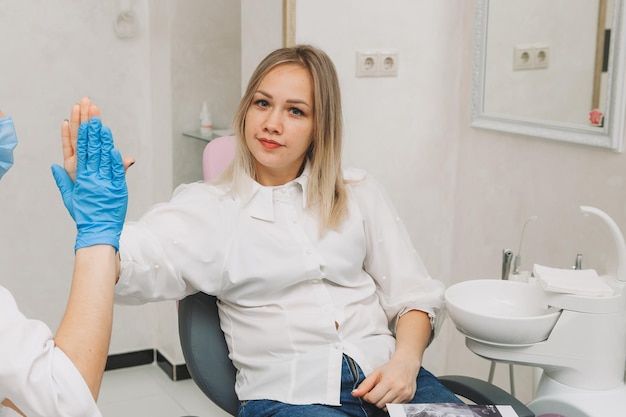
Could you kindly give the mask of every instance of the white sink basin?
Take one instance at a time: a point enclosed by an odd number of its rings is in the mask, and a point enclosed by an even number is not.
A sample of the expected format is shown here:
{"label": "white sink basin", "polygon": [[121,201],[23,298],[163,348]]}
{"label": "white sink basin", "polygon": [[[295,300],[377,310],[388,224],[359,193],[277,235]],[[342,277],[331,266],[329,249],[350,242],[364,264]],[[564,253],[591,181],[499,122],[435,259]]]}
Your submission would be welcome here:
{"label": "white sink basin", "polygon": [[457,329],[468,337],[480,341],[494,344],[507,345],[527,345],[546,340],[560,315],[560,310],[547,306],[544,291],[536,285],[513,281],[508,281],[496,279],[483,279],[466,281],[453,285],[446,290],[445,295],[446,306],[449,314]]}

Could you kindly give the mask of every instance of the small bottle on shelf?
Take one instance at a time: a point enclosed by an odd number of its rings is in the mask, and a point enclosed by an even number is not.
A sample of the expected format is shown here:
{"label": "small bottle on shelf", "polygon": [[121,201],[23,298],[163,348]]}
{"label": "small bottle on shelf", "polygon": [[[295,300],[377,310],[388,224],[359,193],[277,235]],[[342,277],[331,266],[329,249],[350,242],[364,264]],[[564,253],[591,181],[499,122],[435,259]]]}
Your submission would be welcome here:
{"label": "small bottle on shelf", "polygon": [[213,129],[212,124],[211,115],[208,109],[207,101],[204,101],[200,115],[200,132],[201,136],[207,138],[211,138],[213,134]]}

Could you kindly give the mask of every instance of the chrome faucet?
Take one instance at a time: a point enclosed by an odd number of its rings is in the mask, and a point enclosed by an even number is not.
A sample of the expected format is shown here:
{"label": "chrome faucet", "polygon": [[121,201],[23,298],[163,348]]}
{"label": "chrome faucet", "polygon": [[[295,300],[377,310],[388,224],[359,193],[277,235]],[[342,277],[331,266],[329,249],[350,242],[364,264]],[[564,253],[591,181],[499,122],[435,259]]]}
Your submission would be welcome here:
{"label": "chrome faucet", "polygon": [[574,270],[581,270],[582,268],[582,261],[583,255],[581,254],[577,254],[576,257],[575,264],[573,267]]}
{"label": "chrome faucet", "polygon": [[511,263],[513,256],[513,251],[510,249],[504,249],[503,251],[502,268],[502,277],[501,275],[502,280],[508,280],[511,268]]}

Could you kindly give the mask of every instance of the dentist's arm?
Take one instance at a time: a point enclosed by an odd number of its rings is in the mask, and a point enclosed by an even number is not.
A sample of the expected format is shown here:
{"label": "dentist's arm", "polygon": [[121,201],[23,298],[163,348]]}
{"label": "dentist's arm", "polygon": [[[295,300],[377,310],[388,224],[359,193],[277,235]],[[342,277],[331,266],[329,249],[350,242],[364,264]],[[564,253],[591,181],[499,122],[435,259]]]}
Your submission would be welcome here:
{"label": "dentist's arm", "polygon": [[97,400],[102,377],[106,363],[110,341],[113,313],[115,274],[115,264],[116,252],[114,247],[109,245],[96,245],[77,249],[71,288],[66,311],[55,337],[55,344],[70,358],[85,380],[95,400]]}
{"label": "dentist's arm", "polygon": [[[5,394],[10,397],[2,401],[2,405],[22,415],[18,407],[29,415],[100,416],[95,405],[106,361],[111,332],[116,256],[127,207],[127,190],[122,158],[114,147],[110,129],[101,126],[99,118],[94,118],[88,123],[82,124],[77,135],[77,150],[76,183],[58,164],[51,168],[66,207],[76,222],[77,230],[75,264],[67,309],[53,343],[47,327],[42,323],[27,319],[19,314],[16,305],[10,310],[9,325],[13,324],[18,335],[21,330],[26,342],[12,360],[20,363],[7,371],[17,374],[12,386]],[[76,376],[84,378],[85,386],[76,385]],[[0,414],[5,415],[6,408]]]}
{"label": "dentist's arm", "polygon": [[[28,342],[33,342],[21,347],[25,353],[20,357],[12,360],[33,359],[24,364],[17,379],[12,382],[17,385],[14,393],[6,393],[19,407],[8,399],[3,401],[2,405],[24,416],[20,408],[28,415],[101,416],[94,410],[106,361],[111,331],[113,308],[114,266],[115,248],[109,245],[96,245],[77,249],[69,299],[64,317],[52,344],[51,339],[44,339],[44,332],[29,335]],[[76,379],[81,377],[85,380],[86,388],[76,385]],[[23,331],[36,332],[35,328],[24,323]],[[46,328],[49,337],[53,337]],[[76,369],[67,369],[71,365]],[[0,409],[0,415],[5,415]],[[86,396],[91,395],[93,400]]]}
{"label": "dentist's arm", "polygon": [[128,195],[122,158],[118,150],[114,148],[111,132],[106,126],[102,126],[99,117],[92,117],[90,121],[81,123],[77,137],[77,149],[76,182],[74,183],[67,172],[57,164],[51,168],[66,207],[76,222],[77,229],[75,265],[70,296],[66,312],[55,337],[56,344],[73,362],[87,383],[94,397],[97,397],[106,361],[110,339],[113,308],[113,296],[116,273],[117,250],[126,212]]}

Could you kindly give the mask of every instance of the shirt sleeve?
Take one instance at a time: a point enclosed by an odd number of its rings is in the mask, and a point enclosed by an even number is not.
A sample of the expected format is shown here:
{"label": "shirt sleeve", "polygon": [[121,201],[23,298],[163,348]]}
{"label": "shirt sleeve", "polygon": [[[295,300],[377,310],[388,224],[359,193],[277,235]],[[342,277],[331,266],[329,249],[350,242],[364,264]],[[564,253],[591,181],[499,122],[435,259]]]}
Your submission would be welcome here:
{"label": "shirt sleeve", "polygon": [[[29,417],[40,416],[55,416],[64,417],[77,416],[101,417],[100,413],[84,379],[68,357],[60,349],[55,346],[52,333],[42,321],[29,320],[20,313],[13,297],[5,288],[0,287],[0,332],[2,339],[0,346],[0,398],[8,398]],[[9,409],[0,407],[0,415],[12,415]]]}
{"label": "shirt sleeve", "polygon": [[136,222],[126,222],[120,240],[121,273],[116,288],[116,303],[127,304],[141,304],[149,302],[170,299],[180,299],[199,290],[216,295],[220,287],[219,274],[223,265],[223,258],[218,254],[224,238],[220,216],[224,209],[220,203],[220,198],[215,188],[202,183],[179,185],[169,202],[155,205]]}
{"label": "shirt sleeve", "polygon": [[442,310],[443,302],[444,284],[440,281],[431,278],[414,246],[404,225],[390,199],[378,182],[364,172],[360,179],[349,183],[349,187],[355,195],[364,223],[366,238],[366,257],[364,261],[364,268],[375,281],[380,301],[390,323],[390,328],[394,331],[398,317],[411,310],[421,310],[429,315],[433,329],[437,328],[436,318]]}

